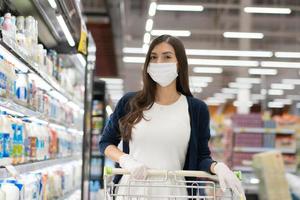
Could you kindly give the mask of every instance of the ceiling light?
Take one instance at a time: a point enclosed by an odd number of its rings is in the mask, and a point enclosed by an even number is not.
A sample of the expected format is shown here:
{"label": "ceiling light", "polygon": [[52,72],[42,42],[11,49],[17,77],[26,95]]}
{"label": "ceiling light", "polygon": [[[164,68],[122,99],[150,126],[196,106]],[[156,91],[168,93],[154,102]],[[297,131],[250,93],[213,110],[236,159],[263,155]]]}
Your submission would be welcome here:
{"label": "ceiling light", "polygon": [[68,101],[68,99],[60,93],[55,90],[52,90],[48,92],[50,96],[51,96],[56,99],[62,103],[67,103]]}
{"label": "ceiling light", "polygon": [[190,58],[189,60],[188,58],[188,63],[192,65],[210,65],[225,66],[229,66],[246,67],[255,67],[259,66],[259,62],[257,61],[239,60],[228,60],[210,59],[194,59]]}
{"label": "ceiling light", "polygon": [[243,57],[272,57],[273,55],[274,54],[270,51],[248,51],[230,50],[215,50],[197,49],[186,49],[186,54],[189,55],[209,56],[223,56],[236,57],[234,56]]}
{"label": "ceiling light", "polygon": [[194,82],[190,80],[189,83],[191,86],[192,87],[207,87],[208,85],[208,83],[206,82]]}
{"label": "ceiling light", "polygon": [[275,52],[275,57],[282,58],[300,58],[300,52]]}
{"label": "ceiling light", "polygon": [[251,89],[252,87],[252,85],[251,84],[241,83],[233,82],[231,82],[228,84],[230,88],[246,89]]}
{"label": "ceiling light", "polygon": [[152,19],[148,19],[146,22],[145,30],[147,31],[151,31],[153,26],[153,20]]}
{"label": "ceiling light", "polygon": [[254,39],[261,39],[265,36],[264,35],[263,33],[247,32],[224,32],[223,35],[226,38],[239,38]]}
{"label": "ceiling light", "polygon": [[203,6],[199,5],[180,5],[164,4],[158,4],[157,6],[157,10],[168,11],[196,11],[200,12],[204,10]]}
{"label": "ceiling light", "polygon": [[277,83],[273,83],[272,85],[271,83],[271,88],[274,89],[290,90],[294,90],[295,88],[295,86],[291,84],[285,84]]}
{"label": "ceiling light", "polygon": [[222,91],[222,93],[229,94],[237,94],[238,93],[238,89],[234,88],[224,88],[220,91]]}
{"label": "ceiling light", "polygon": [[99,79],[106,82],[106,84],[123,84],[123,79],[117,78],[101,78]]}
{"label": "ceiling light", "polygon": [[191,32],[186,30],[152,30],[151,33],[151,35],[158,36],[163,35],[165,34],[174,36],[189,37],[191,34]]}
{"label": "ceiling light", "polygon": [[238,77],[240,78],[236,78],[236,82],[241,83],[245,83],[256,84],[260,84],[261,82],[260,78],[256,78],[242,77]]}
{"label": "ceiling light", "polygon": [[128,63],[144,63],[145,61],[145,57],[132,57],[124,56],[123,58],[123,62]]}
{"label": "ceiling light", "polygon": [[261,94],[251,94],[251,100],[263,100],[267,97],[265,95]]}
{"label": "ceiling light", "polygon": [[268,102],[268,107],[271,108],[283,108],[284,106],[284,104],[280,102]]}
{"label": "ceiling light", "polygon": [[280,102],[285,105],[291,105],[292,104],[292,100],[290,99],[275,99],[274,102]]}
{"label": "ceiling light", "polygon": [[145,53],[146,54],[149,48],[149,44],[143,44],[142,49],[143,53],[144,51]]}
{"label": "ceiling light", "polygon": [[215,92],[214,97],[218,98],[229,99],[234,99],[235,97],[235,95],[233,94],[217,93],[216,94]]}
{"label": "ceiling light", "polygon": [[223,71],[223,69],[218,67],[194,67],[193,70],[194,73],[206,73],[217,74],[221,74]]}
{"label": "ceiling light", "polygon": [[124,86],[123,88],[123,85],[115,84],[106,84],[106,88],[109,90],[123,90]]}
{"label": "ceiling light", "polygon": [[206,99],[205,102],[206,104],[211,105],[219,105],[224,103],[227,101],[225,99],[221,99],[213,97],[210,97]]}
{"label": "ceiling light", "polygon": [[145,44],[149,44],[151,39],[151,36],[148,32],[144,34],[144,36],[143,40]]}
{"label": "ceiling light", "polygon": [[253,106],[253,105],[252,101],[234,101],[233,104],[235,107],[245,107],[243,106],[249,107]]}
{"label": "ceiling light", "polygon": [[154,16],[156,12],[157,5],[156,2],[152,2],[149,7],[149,11],[148,12],[149,16]]}
{"label": "ceiling light", "polygon": [[270,89],[269,91],[268,89],[268,94],[271,95],[283,95],[284,94],[283,90],[275,89]]}
{"label": "ceiling light", "polygon": [[66,24],[64,19],[63,19],[62,15],[57,15],[56,17],[61,27],[68,42],[71,47],[75,46],[75,42]]}
{"label": "ceiling light", "polygon": [[48,0],[49,3],[52,8],[55,9],[57,8],[57,4],[56,4],[55,0]]}
{"label": "ceiling light", "polygon": [[244,10],[244,12],[248,13],[252,13],[269,14],[289,14],[291,13],[291,9],[287,8],[279,8],[263,7],[245,7]]}
{"label": "ceiling light", "polygon": [[282,79],[282,83],[287,84],[300,85],[300,79]]}
{"label": "ceiling light", "polygon": [[283,68],[291,68],[300,69],[300,62],[287,62],[271,61],[262,61],[261,64],[262,67],[268,67]]}
{"label": "ceiling light", "polygon": [[82,54],[77,54],[77,56],[82,66],[85,67],[86,65],[86,60],[83,56]]}
{"label": "ceiling light", "polygon": [[191,92],[194,93],[201,93],[202,92],[202,88],[200,87],[196,88],[192,87],[190,87]]}
{"label": "ceiling light", "polygon": [[277,74],[277,70],[275,69],[268,69],[254,68],[250,68],[248,71],[249,74],[256,75],[275,75]]}
{"label": "ceiling light", "polygon": [[212,82],[213,80],[213,78],[212,77],[198,76],[189,76],[189,80],[193,81],[194,82]]}

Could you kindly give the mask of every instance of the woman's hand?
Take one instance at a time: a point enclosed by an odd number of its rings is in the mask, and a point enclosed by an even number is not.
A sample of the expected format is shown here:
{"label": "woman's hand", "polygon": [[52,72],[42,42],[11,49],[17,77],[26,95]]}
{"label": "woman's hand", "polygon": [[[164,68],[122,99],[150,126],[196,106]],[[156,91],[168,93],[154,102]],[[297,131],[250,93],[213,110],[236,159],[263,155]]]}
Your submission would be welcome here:
{"label": "woman's hand", "polygon": [[239,196],[241,199],[246,200],[245,194],[243,189],[241,183],[234,173],[228,168],[228,166],[221,162],[218,162],[214,167],[214,171],[218,177],[219,178],[220,186],[223,192],[227,189],[225,188],[231,188],[235,194]]}
{"label": "woman's hand", "polygon": [[123,154],[119,159],[119,163],[122,168],[128,170],[133,178],[139,180],[145,180],[147,176],[147,167],[144,165],[140,163],[134,159],[129,155],[127,154]]}

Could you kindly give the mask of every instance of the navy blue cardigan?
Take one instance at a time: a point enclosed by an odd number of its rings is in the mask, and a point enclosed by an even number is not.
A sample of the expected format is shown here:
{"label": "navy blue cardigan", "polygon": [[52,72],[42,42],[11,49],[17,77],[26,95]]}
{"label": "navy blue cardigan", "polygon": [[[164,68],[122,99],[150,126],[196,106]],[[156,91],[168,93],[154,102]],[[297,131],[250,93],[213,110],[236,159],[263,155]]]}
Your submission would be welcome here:
{"label": "navy blue cardigan", "polygon": [[[203,171],[210,172],[210,165],[214,162],[209,154],[211,153],[208,146],[208,142],[210,138],[209,117],[209,113],[207,105],[202,101],[191,96],[187,96],[188,107],[189,111],[190,119],[191,131],[189,143],[187,153],[183,170],[199,170]],[[104,154],[104,152],[107,146],[112,145],[118,146],[121,140],[120,132],[118,123],[119,119],[127,114],[128,110],[126,106],[129,101],[137,92],[132,92],[124,95],[119,101],[116,107],[114,113],[110,117],[103,130],[102,136],[99,143],[100,147],[100,151]],[[123,142],[123,152],[129,153],[129,142]],[[121,176],[117,176],[114,182],[119,182]]]}

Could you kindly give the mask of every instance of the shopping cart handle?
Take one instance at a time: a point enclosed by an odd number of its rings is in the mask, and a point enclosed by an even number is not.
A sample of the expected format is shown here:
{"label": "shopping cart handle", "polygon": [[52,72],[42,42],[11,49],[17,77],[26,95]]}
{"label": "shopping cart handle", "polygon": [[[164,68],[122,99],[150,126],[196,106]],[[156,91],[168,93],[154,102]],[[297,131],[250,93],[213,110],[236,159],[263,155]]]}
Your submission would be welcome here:
{"label": "shopping cart handle", "polygon": [[[214,175],[212,175],[206,172],[202,171],[197,171],[183,170],[173,171],[161,170],[157,170],[149,169],[147,172],[148,175],[153,176],[167,176],[172,175],[184,177],[194,177],[209,178],[209,179],[218,181],[218,177]],[[104,175],[108,176],[113,175],[129,175],[130,173],[128,170],[120,168],[114,168],[105,166],[104,169]],[[239,179],[241,180],[242,176],[241,171],[238,171],[234,172]]]}

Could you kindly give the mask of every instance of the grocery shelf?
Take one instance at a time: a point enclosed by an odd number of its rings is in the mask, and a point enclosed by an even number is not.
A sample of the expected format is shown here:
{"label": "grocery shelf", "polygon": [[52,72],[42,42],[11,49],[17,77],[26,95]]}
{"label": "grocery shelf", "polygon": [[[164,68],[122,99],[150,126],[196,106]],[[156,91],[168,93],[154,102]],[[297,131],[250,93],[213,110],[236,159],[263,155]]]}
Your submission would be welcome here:
{"label": "grocery shelf", "polygon": [[77,100],[71,95],[62,88],[56,80],[45,73],[37,69],[38,67],[38,65],[36,63],[32,62],[30,62],[30,58],[27,58],[26,55],[22,54],[22,52],[17,50],[18,49],[14,46],[16,45],[6,43],[3,39],[0,39],[0,45],[3,47],[11,54],[20,61],[27,66],[30,71],[33,72],[41,78],[54,89],[61,94],[66,97],[69,101],[73,101],[76,104],[81,108],[83,108],[83,103],[79,103],[79,101]]}
{"label": "grocery shelf", "polygon": [[250,133],[265,133],[282,134],[294,134],[296,131],[292,129],[273,128],[259,128],[243,127],[237,127],[232,130],[236,133],[241,133],[245,132]]}
{"label": "grocery shelf", "polygon": [[81,190],[79,189],[81,188],[78,188],[74,189],[70,191],[63,195],[63,197],[57,199],[60,200],[66,200],[71,199],[72,196],[76,194],[74,193],[78,193],[79,191],[79,194]]}
{"label": "grocery shelf", "polygon": [[[18,173],[21,174],[33,171],[40,170],[40,169],[50,167],[55,165],[62,164],[81,159],[81,155],[74,155],[76,156],[71,156],[63,158],[51,159],[42,161],[38,161],[34,162],[21,164],[17,165],[14,166]],[[11,177],[11,176],[6,169],[7,168],[0,168],[0,179],[7,178]],[[2,158],[0,163],[1,165],[2,167]]]}
{"label": "grocery shelf", "polygon": [[269,151],[277,150],[281,152],[282,153],[291,154],[296,153],[296,149],[288,148],[274,148],[258,147],[235,147],[234,150],[236,152],[242,152],[255,153]]}

